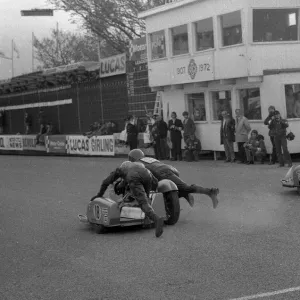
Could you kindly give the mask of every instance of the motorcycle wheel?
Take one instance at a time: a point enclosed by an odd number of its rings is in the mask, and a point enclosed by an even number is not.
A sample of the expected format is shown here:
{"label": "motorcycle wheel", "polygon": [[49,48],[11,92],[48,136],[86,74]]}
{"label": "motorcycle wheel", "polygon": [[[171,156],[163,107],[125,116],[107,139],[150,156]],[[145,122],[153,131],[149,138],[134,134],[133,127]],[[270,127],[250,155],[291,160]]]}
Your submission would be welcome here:
{"label": "motorcycle wheel", "polygon": [[98,234],[103,234],[107,232],[107,228],[104,226],[100,224],[96,224],[98,225],[95,225],[95,232]]}
{"label": "motorcycle wheel", "polygon": [[179,200],[178,193],[177,191],[172,191],[164,194],[165,206],[167,216],[167,220],[165,220],[165,224],[168,225],[173,225],[177,223],[180,215],[180,204]]}

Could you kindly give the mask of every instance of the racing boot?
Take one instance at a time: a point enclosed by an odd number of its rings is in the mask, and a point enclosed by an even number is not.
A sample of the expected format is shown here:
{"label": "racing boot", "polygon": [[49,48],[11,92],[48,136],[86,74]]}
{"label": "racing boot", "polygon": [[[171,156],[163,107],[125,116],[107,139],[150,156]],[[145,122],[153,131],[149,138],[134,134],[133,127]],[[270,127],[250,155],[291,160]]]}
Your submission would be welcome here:
{"label": "racing boot", "polygon": [[147,216],[152,220],[154,221],[155,225],[155,235],[157,238],[161,236],[163,232],[164,220],[164,218],[159,216],[155,214],[153,210],[152,210],[148,212],[147,211]]}
{"label": "racing boot", "polygon": [[188,194],[183,198],[185,198],[191,207],[195,206],[194,205],[194,198],[192,194]]}
{"label": "racing boot", "polygon": [[200,186],[196,185],[192,185],[191,187],[193,188],[194,192],[195,193],[204,194],[208,196],[212,199],[213,205],[214,210],[218,205],[219,201],[218,200],[219,189],[218,188],[214,188],[208,189],[210,188],[204,188]]}

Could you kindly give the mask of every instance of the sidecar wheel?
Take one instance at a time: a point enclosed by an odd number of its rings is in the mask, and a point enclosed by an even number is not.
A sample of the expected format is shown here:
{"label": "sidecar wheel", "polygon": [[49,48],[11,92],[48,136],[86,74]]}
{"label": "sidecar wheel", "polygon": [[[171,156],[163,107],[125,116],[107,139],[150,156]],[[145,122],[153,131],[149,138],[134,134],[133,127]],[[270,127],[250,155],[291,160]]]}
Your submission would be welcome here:
{"label": "sidecar wheel", "polygon": [[172,191],[165,194],[164,193],[165,202],[165,206],[168,219],[163,222],[167,225],[174,225],[177,223],[180,216],[180,204],[179,200],[178,193],[177,191]]}
{"label": "sidecar wheel", "polygon": [[98,225],[95,225],[95,232],[98,234],[103,234],[107,232],[107,228],[104,226],[100,224],[96,224]]}

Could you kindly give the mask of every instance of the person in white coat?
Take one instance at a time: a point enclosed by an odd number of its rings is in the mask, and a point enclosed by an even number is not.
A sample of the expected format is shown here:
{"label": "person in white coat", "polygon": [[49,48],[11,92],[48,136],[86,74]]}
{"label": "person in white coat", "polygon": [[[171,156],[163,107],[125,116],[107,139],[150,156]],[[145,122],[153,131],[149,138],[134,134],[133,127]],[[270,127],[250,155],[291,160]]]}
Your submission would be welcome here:
{"label": "person in white coat", "polygon": [[241,163],[246,163],[247,160],[244,145],[244,143],[248,141],[248,136],[251,130],[251,127],[248,120],[243,114],[242,110],[241,109],[237,109],[235,110],[236,116],[236,127],[235,140],[237,143],[238,147],[239,159]]}

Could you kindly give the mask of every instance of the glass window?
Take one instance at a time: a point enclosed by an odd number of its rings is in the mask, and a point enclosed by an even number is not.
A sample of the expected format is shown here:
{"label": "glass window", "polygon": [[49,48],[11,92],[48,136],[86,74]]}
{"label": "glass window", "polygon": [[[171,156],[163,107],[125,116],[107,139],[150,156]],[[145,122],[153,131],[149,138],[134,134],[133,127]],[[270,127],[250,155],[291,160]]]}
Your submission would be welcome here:
{"label": "glass window", "polygon": [[221,16],[221,22],[223,42],[223,46],[228,46],[242,43],[242,37],[241,16],[241,12],[239,11],[234,11],[236,12],[229,13]]}
{"label": "glass window", "polygon": [[204,93],[198,93],[196,94],[189,94],[188,97],[188,108],[189,116],[195,121],[206,121],[205,99]]}
{"label": "glass window", "polygon": [[213,24],[213,20],[214,19],[210,18],[209,19],[205,19],[194,23],[195,28],[196,42],[196,51],[202,51],[208,49],[214,48],[214,43]]}
{"label": "glass window", "polygon": [[239,90],[240,109],[242,109],[246,118],[250,120],[262,120],[261,109],[260,88],[254,88],[252,89],[245,89]]}
{"label": "glass window", "polygon": [[222,91],[218,92],[212,92],[212,101],[213,117],[213,121],[222,120],[222,116],[221,115],[222,111],[226,111],[229,112],[230,115],[232,115],[231,96],[231,92],[229,91]]}
{"label": "glass window", "polygon": [[175,27],[171,29],[173,55],[179,55],[189,53],[188,38],[188,32],[187,25],[180,25],[182,26]]}
{"label": "glass window", "polygon": [[254,9],[253,12],[253,42],[261,42],[284,41],[293,41],[298,40],[298,9]]}
{"label": "glass window", "polygon": [[287,107],[287,118],[300,118],[300,84],[295,84],[293,85],[285,85],[286,109]]}
{"label": "glass window", "polygon": [[156,32],[150,34],[151,50],[151,59],[156,59],[165,58],[166,56],[165,38],[165,34],[164,30]]}

